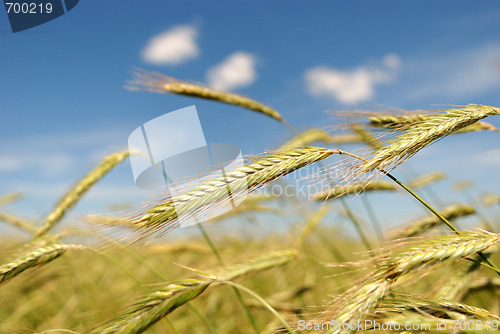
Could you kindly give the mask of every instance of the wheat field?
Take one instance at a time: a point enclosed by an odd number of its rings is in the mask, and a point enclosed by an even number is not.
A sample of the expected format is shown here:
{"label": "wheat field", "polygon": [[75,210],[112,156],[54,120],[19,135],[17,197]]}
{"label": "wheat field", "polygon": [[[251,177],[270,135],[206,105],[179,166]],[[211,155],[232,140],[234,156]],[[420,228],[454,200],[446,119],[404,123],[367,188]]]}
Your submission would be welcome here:
{"label": "wheat field", "polygon": [[[212,100],[266,116],[262,121],[276,121],[291,130],[290,140],[278,148],[246,159],[246,164],[227,173],[225,181],[214,179],[197,184],[174,197],[161,198],[145,207],[138,204],[132,214],[87,217],[88,228],[72,228],[64,217],[96,184],[129,156],[129,151],[118,152],[106,157],[64,194],[44,220],[36,223],[9,211],[9,204],[23,199],[17,194],[3,194],[0,198],[0,219],[5,230],[21,229],[27,237],[13,239],[4,233],[0,258],[0,332],[5,333],[419,333],[449,333],[500,332],[500,269],[498,216],[491,220],[491,214],[500,203],[500,194],[489,194],[478,201],[442,205],[448,194],[433,192],[433,186],[447,177],[436,162],[436,171],[410,179],[395,178],[392,171],[411,165],[411,158],[435,142],[448,136],[463,135],[474,136],[477,131],[499,131],[486,120],[500,115],[500,108],[481,105],[454,106],[428,112],[386,113],[366,113],[347,124],[341,132],[313,128],[299,134],[280,112],[271,107],[247,97],[215,90],[153,73],[138,70],[130,88]],[[319,177],[326,187],[309,198],[294,196],[276,196],[265,191],[273,184],[287,183],[286,175],[317,166],[318,175],[307,175],[305,182],[317,183]],[[395,196],[412,198],[422,210],[411,219],[399,221],[391,228],[379,218],[383,209],[370,203],[371,197]],[[245,200],[233,210],[190,228],[197,233],[173,239],[186,215],[210,212],[225,204],[226,182]],[[463,217],[473,218],[474,225],[461,229]],[[228,221],[234,232],[225,234],[220,226]],[[353,210],[352,201],[361,202],[366,211]],[[108,231],[120,231],[120,238]],[[278,223],[285,228],[271,228]]]}

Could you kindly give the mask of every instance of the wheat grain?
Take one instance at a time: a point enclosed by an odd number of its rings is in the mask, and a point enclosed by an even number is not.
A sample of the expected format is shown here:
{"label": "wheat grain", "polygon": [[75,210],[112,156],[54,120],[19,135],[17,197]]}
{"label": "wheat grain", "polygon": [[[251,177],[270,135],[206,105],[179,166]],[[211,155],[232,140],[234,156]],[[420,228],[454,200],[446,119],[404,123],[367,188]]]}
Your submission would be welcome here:
{"label": "wheat grain", "polygon": [[[427,216],[409,223],[403,228],[399,231],[393,233],[391,239],[407,238],[419,235],[443,223],[440,218],[433,214]],[[448,220],[452,220],[457,218],[462,217],[476,213],[475,209],[468,205],[459,204],[455,205],[449,206],[440,211],[440,214]]]}
{"label": "wheat grain", "polygon": [[352,194],[356,195],[366,191],[368,192],[381,191],[396,191],[397,187],[394,183],[383,181],[375,181],[373,182],[362,182],[354,184],[338,185],[331,189],[319,193],[314,196],[312,200],[319,201],[330,200],[338,198],[342,196]]}
{"label": "wheat grain", "polygon": [[124,333],[132,333],[136,334],[141,333],[172,312],[176,309],[199,296],[211,285],[220,281],[230,281],[245,275],[267,269],[283,265],[289,262],[298,256],[298,252],[294,250],[286,250],[284,251],[279,251],[255,257],[245,262],[228,267],[224,269],[216,274],[206,274],[198,272],[206,277],[203,279],[188,279],[175,281],[164,285],[164,287],[151,293],[142,301],[135,305],[133,310],[110,322],[109,325],[91,331],[95,334]]}
{"label": "wheat grain", "polygon": [[282,150],[291,149],[309,145],[315,142],[319,142],[328,143],[330,142],[330,135],[325,131],[321,129],[317,128],[312,128],[302,133],[297,135],[289,141],[284,144],[279,148]]}
{"label": "wheat grain", "polygon": [[67,193],[60,199],[56,207],[50,215],[49,215],[38,229],[36,235],[37,237],[43,235],[53,228],[56,223],[61,220],[67,211],[73,207],[90,188],[113,168],[129,156],[129,151],[121,151],[123,152],[114,153],[104,158],[102,162],[86,175]]}
{"label": "wheat grain", "polygon": [[12,225],[20,228],[31,233],[35,233],[36,229],[33,225],[33,224],[13,215],[0,212],[0,221],[4,221]]}
{"label": "wheat grain", "polygon": [[315,213],[309,218],[302,231],[296,241],[296,243],[297,247],[301,247],[303,244],[308,235],[320,224],[326,214],[328,213],[329,209],[327,206],[324,206]]}
{"label": "wheat grain", "polygon": [[207,181],[185,192],[156,204],[152,207],[131,217],[124,217],[124,223],[143,229],[151,233],[161,230],[167,231],[179,224],[179,219],[193,219],[193,216],[202,211],[206,212],[215,208],[223,202],[228,200],[227,188],[231,189],[231,194],[234,198],[263,186],[285,175],[305,166],[326,158],[338,151],[315,147],[306,147],[297,149],[276,152],[256,161],[234,169],[226,173],[224,177],[220,177]]}
{"label": "wheat grain", "polygon": [[11,193],[1,196],[0,197],[0,206],[3,206],[19,200],[22,196],[22,195],[23,194],[15,192],[17,193]]}
{"label": "wheat grain", "polygon": [[475,273],[480,267],[480,260],[471,264],[464,270],[462,269],[457,273],[450,278],[448,276],[445,283],[439,290],[436,294],[436,297],[451,300],[456,299],[460,300],[461,298],[457,296],[465,294],[469,285],[473,282]]}
{"label": "wheat grain", "polygon": [[377,150],[381,149],[382,145],[378,139],[367,129],[362,125],[361,124],[353,123],[355,124],[351,124],[351,128],[355,134],[357,134],[362,140],[364,142],[374,149]]}
{"label": "wheat grain", "polygon": [[491,194],[486,196],[485,196],[483,200],[486,205],[490,206],[496,204],[500,204],[500,195],[496,194]]}
{"label": "wheat grain", "polygon": [[[454,235],[423,239],[401,244],[391,249],[387,249],[386,253],[377,257],[378,267],[361,286],[355,286],[340,298],[342,302],[336,313],[336,320],[343,323],[349,323],[363,321],[388,292],[393,284],[399,279],[404,276],[454,259],[463,258],[484,250],[500,241],[500,234],[463,232],[459,235]],[[345,330],[339,329],[327,333],[353,333],[353,330]]]}
{"label": "wheat grain", "polygon": [[[429,118],[433,117],[432,115],[422,114],[408,114],[404,115],[375,115],[369,116],[369,125],[376,128],[389,129],[399,131],[403,131],[409,127],[419,125],[417,124],[421,122],[425,122]],[[454,133],[458,133],[475,132],[485,130],[490,131],[494,131],[498,132],[500,130],[491,124],[486,122],[478,121],[478,122],[467,126],[461,129],[454,132]]]}
{"label": "wheat grain", "polygon": [[49,239],[44,239],[36,240],[30,243],[21,250],[17,256],[0,266],[0,284],[16,276],[26,270],[49,262],[59,257],[68,249],[78,249],[82,247],[78,245],[69,245],[57,243],[53,238]]}
{"label": "wheat grain", "polygon": [[470,125],[460,130],[455,131],[454,134],[472,132],[476,132],[486,130],[486,131],[490,131],[499,132],[500,130],[491,124],[486,122],[479,121],[479,122]]}
{"label": "wheat grain", "polygon": [[135,78],[130,83],[129,89],[144,90],[159,93],[172,93],[222,102],[227,104],[239,106],[248,109],[261,113],[282,122],[283,120],[281,114],[272,108],[247,97],[236,94],[213,89],[183,81],[157,73],[140,70],[134,72]]}
{"label": "wheat grain", "polygon": [[423,121],[417,122],[410,127],[405,128],[403,132],[394,137],[388,144],[376,152],[374,156],[359,166],[359,173],[367,173],[377,169],[384,169],[393,168],[402,163],[422,149],[435,141],[476,122],[486,117],[500,114],[500,109],[494,107],[479,105],[469,105],[462,108],[449,109],[442,113],[426,116]]}
{"label": "wheat grain", "polygon": [[414,190],[428,186],[446,178],[446,173],[445,173],[441,171],[434,171],[436,172],[431,172],[417,177],[409,181],[408,184],[409,187]]}

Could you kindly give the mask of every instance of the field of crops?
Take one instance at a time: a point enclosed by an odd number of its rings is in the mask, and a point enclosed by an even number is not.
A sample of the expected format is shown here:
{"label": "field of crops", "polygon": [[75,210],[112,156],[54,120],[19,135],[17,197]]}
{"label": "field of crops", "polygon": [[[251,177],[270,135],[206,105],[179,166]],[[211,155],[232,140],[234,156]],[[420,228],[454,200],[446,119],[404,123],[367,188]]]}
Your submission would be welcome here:
{"label": "field of crops", "polygon": [[[446,136],[473,136],[480,131],[498,131],[487,119],[500,116],[500,108],[480,105],[453,106],[426,112],[354,112],[346,117],[346,125],[331,132],[315,127],[299,134],[277,110],[249,98],[146,72],[138,72],[134,88],[163,93],[187,95],[233,105],[236,112],[256,112],[268,116],[263,121],[280,122],[292,132],[294,138],[278,149],[245,159],[245,166],[229,171],[226,176],[234,195],[245,200],[233,210],[210,221],[190,227],[192,233],[183,237],[169,238],[180,231],[179,224],[199,214],[208,213],[227,203],[227,184],[216,179],[197,184],[173,197],[162,198],[146,207],[137,207],[132,214],[115,214],[87,217],[87,228],[74,228],[64,218],[74,205],[117,165],[126,161],[131,153],[125,150],[106,157],[55,204],[54,209],[42,222],[32,223],[8,208],[11,203],[24,200],[19,194],[3,194],[0,198],[0,221],[4,224],[0,258],[0,333],[278,333],[433,332],[437,333],[496,332],[499,326],[500,258],[497,254],[500,239],[497,209],[500,204],[500,194],[477,195],[473,187],[462,182],[455,188],[471,201],[446,205],[448,194],[432,190],[446,175],[436,160],[435,172],[399,180],[390,173],[395,169],[411,166],[411,157]],[[305,183],[324,185],[312,196],[275,196],[267,190],[270,185],[286,183],[285,175],[314,166],[319,172],[306,178]],[[396,197],[413,198],[422,209],[411,221],[394,221],[391,227],[380,219],[380,211],[388,212],[369,201],[374,196],[385,198],[387,207],[397,205]],[[10,228],[23,230],[26,237],[14,240],[8,237]],[[462,229],[461,218],[470,215],[466,229]],[[221,224],[233,227],[227,234]],[[280,229],[268,229],[279,222]]]}

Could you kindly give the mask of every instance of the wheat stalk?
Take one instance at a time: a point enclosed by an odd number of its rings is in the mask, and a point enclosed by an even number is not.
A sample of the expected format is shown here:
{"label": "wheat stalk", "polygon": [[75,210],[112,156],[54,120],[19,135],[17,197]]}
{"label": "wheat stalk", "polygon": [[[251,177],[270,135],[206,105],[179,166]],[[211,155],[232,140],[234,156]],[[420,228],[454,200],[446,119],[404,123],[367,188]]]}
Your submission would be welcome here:
{"label": "wheat stalk", "polygon": [[102,162],[86,175],[67,193],[60,199],[56,207],[50,215],[49,215],[38,229],[35,236],[38,237],[48,232],[57,222],[61,220],[67,211],[73,207],[90,188],[113,168],[129,156],[129,152],[127,151],[114,153],[104,158]]}
{"label": "wheat stalk", "polygon": [[404,128],[404,131],[393,138],[389,143],[381,149],[375,152],[375,155],[359,166],[359,173],[367,173],[377,169],[386,169],[392,166],[392,168],[400,164],[419,151],[437,140],[477,122],[486,117],[500,114],[500,108],[480,105],[469,105],[462,108],[449,109],[444,113],[440,113],[426,116],[423,121],[417,121],[411,126]]}
{"label": "wheat stalk", "polygon": [[134,306],[133,310],[124,314],[103,327],[92,331],[93,334],[128,333],[138,334],[143,332],[176,309],[199,296],[211,285],[220,281],[230,281],[252,273],[286,264],[298,256],[298,252],[294,250],[286,250],[284,251],[279,251],[252,258],[245,262],[228,267],[220,271],[216,274],[208,274],[196,271],[204,276],[204,279],[188,279],[175,281],[167,284],[151,293],[145,298]]}
{"label": "wheat stalk", "polygon": [[[434,214],[431,214],[427,216],[409,223],[403,228],[392,235],[391,239],[407,238],[419,235],[441,224],[442,220]],[[447,221],[452,220],[457,218],[462,217],[476,213],[475,209],[468,205],[459,204],[449,206],[443,209],[440,213]]]}
{"label": "wheat stalk", "polygon": [[228,187],[231,191],[231,196],[236,197],[266,185],[279,178],[300,168],[326,158],[332,154],[337,153],[337,150],[326,149],[317,147],[306,147],[297,149],[276,152],[253,162],[226,172],[224,177],[219,177],[205,182],[179,195],[164,200],[145,211],[123,219],[124,223],[153,232],[163,229],[167,231],[179,224],[179,219],[192,219],[197,213],[214,209],[223,202],[228,200]]}
{"label": "wheat stalk", "polygon": [[238,106],[258,112],[273,118],[281,122],[283,121],[281,114],[272,108],[247,97],[240,95],[217,90],[183,81],[157,73],[142,70],[138,70],[133,73],[136,77],[130,83],[129,89],[144,90],[159,93],[171,93],[217,101],[232,105]]}

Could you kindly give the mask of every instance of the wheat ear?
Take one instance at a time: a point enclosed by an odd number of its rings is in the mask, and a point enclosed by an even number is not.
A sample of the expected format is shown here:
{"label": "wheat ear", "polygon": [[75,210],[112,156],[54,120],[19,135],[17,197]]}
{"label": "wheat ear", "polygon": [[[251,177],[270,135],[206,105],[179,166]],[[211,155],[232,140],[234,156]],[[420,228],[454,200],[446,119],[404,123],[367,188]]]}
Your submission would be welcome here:
{"label": "wheat ear", "polygon": [[318,128],[312,128],[301,133],[297,135],[289,141],[282,145],[280,149],[284,150],[287,149],[291,149],[295,148],[309,145],[315,142],[319,142],[328,143],[330,142],[330,136],[327,132],[322,129]]}
{"label": "wheat ear", "polygon": [[90,188],[113,168],[127,158],[129,155],[129,151],[121,151],[123,152],[114,153],[104,158],[102,162],[85,176],[67,193],[61,198],[53,212],[49,215],[38,229],[35,235],[38,237],[48,232],[57,222],[61,220],[67,211],[73,207]]}
{"label": "wheat ear", "polygon": [[183,81],[157,73],[143,70],[137,70],[133,73],[135,77],[130,83],[129,89],[143,90],[160,93],[172,93],[222,102],[227,104],[239,106],[248,109],[258,112],[273,118],[281,122],[283,121],[281,114],[272,108],[247,97],[240,95],[217,90]]}
{"label": "wheat ear", "polygon": [[178,224],[178,217],[181,216],[185,219],[189,219],[202,210],[210,210],[217,207],[220,203],[228,200],[228,193],[227,189],[231,189],[231,195],[236,197],[268,184],[285,175],[303,167],[328,157],[339,151],[316,147],[305,147],[297,149],[276,152],[253,162],[226,172],[225,176],[206,181],[199,185],[177,196],[164,200],[145,211],[124,219],[124,223],[146,230],[151,233],[163,229],[167,231]]}
{"label": "wheat ear", "polygon": [[378,168],[385,169],[390,166],[395,167],[422,149],[435,141],[476,122],[486,117],[500,114],[500,108],[480,105],[469,105],[462,108],[449,109],[444,113],[440,113],[426,116],[423,121],[416,122],[410,127],[405,128],[403,132],[396,136],[388,144],[376,152],[374,156],[364,163],[360,165],[360,172],[365,173],[370,172]]}
{"label": "wheat ear", "polygon": [[16,193],[11,193],[0,196],[0,206],[3,206],[16,201],[20,199],[22,196],[22,194],[20,193],[14,192]]}
{"label": "wheat ear", "polygon": [[32,242],[22,249],[16,257],[0,266],[0,284],[16,276],[26,270],[49,262],[59,257],[68,249],[79,249],[83,246],[61,244],[52,239],[40,239]]}
{"label": "wheat ear", "polygon": [[361,124],[353,123],[355,124],[351,124],[351,128],[355,134],[357,134],[362,140],[364,142],[374,149],[374,150],[378,150],[382,148],[382,144],[380,142],[371,132],[362,125]]}
{"label": "wheat ear", "polygon": [[483,131],[484,130],[489,131],[500,132],[500,129],[497,128],[493,125],[489,123],[480,121],[478,122],[465,127],[462,129],[454,132],[454,134],[460,133],[475,132]]}
{"label": "wheat ear", "polygon": [[[434,214],[431,214],[427,216],[409,223],[403,228],[399,231],[393,233],[391,239],[395,239],[406,238],[416,236],[421,234],[441,224],[442,224],[442,220]],[[462,217],[476,213],[475,209],[468,205],[459,204],[449,206],[443,209],[440,213],[445,219],[449,221],[457,218]]]}
{"label": "wheat ear", "polygon": [[480,267],[480,261],[472,262],[466,269],[461,269],[454,275],[450,278],[446,276],[446,281],[444,285],[440,287],[436,294],[436,297],[451,300],[457,299],[460,300],[459,296],[466,293],[468,288],[474,279],[474,274]]}
{"label": "wheat ear", "polygon": [[408,182],[408,186],[412,189],[417,189],[426,187],[437,182],[446,178],[446,173],[445,173],[441,171],[434,171],[436,172],[431,172],[417,177],[413,179]]}
{"label": "wheat ear", "polygon": [[280,149],[291,149],[309,145],[315,142],[321,142],[329,144],[333,144],[337,145],[342,144],[363,143],[363,138],[358,134],[354,133],[350,134],[332,135],[328,134],[325,130],[318,128],[312,128],[301,133],[297,135],[286,143],[282,145]]}
{"label": "wheat ear", "polygon": [[172,312],[176,309],[199,296],[211,285],[220,281],[230,281],[252,273],[286,264],[298,256],[298,252],[294,250],[286,250],[284,251],[279,251],[255,257],[245,262],[228,267],[224,269],[216,274],[204,274],[205,278],[201,279],[188,279],[175,281],[164,285],[163,287],[151,293],[144,299],[134,306],[133,310],[112,321],[107,325],[92,331],[93,334],[128,333],[132,333],[136,334],[141,333]]}
{"label": "wheat ear", "polygon": [[[401,131],[420,122],[425,122],[427,118],[432,117],[432,115],[420,114],[408,114],[406,115],[374,115],[369,117],[369,125],[376,128],[389,129]],[[479,121],[479,122],[469,125],[460,130],[455,131],[454,133],[459,133],[474,132],[486,130],[489,131],[494,131],[498,132],[500,130],[491,124],[486,122]]]}
{"label": "wheat ear", "polygon": [[4,221],[12,225],[20,228],[26,231],[34,234],[36,231],[36,229],[31,223],[13,215],[8,214],[0,212],[0,221]]}
{"label": "wheat ear", "polygon": [[[415,323],[433,325],[431,331],[441,332],[445,328],[454,328],[452,320],[483,319],[497,322],[500,318],[487,310],[461,303],[438,298],[426,298],[418,296],[406,295],[396,295],[395,297],[384,300],[378,308],[373,313],[374,322],[381,323],[389,321],[393,323]],[[474,330],[484,330],[489,328],[481,325],[482,321],[475,326]],[[450,322],[444,326],[443,325],[446,320]],[[404,332],[405,333],[412,333],[412,331]],[[440,323],[441,327],[436,326]],[[490,324],[489,329],[492,329]],[[414,327],[419,328],[420,326]]]}
{"label": "wheat ear", "polygon": [[372,182],[362,182],[354,184],[338,185],[333,188],[323,192],[317,193],[312,199],[316,201],[321,201],[335,199],[342,196],[350,194],[357,194],[361,193],[365,191],[371,192],[376,191],[396,191],[397,187],[394,183],[385,181],[376,181]]}
{"label": "wheat ear", "polygon": [[483,200],[486,205],[490,206],[496,204],[500,204],[500,195],[496,194],[491,194],[486,196],[485,196]]}
{"label": "wheat ear", "polygon": [[[463,232],[458,235],[421,239],[402,244],[382,255],[377,258],[378,267],[361,286],[355,286],[339,299],[344,300],[336,313],[336,318],[338,322],[350,323],[364,320],[367,316],[378,304],[397,280],[406,275],[417,272],[429,267],[456,259],[463,258],[484,250],[500,241],[500,234],[482,233]],[[354,331],[338,329],[327,333],[351,333]]]}

